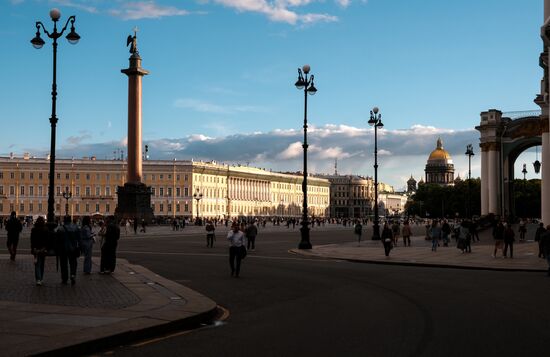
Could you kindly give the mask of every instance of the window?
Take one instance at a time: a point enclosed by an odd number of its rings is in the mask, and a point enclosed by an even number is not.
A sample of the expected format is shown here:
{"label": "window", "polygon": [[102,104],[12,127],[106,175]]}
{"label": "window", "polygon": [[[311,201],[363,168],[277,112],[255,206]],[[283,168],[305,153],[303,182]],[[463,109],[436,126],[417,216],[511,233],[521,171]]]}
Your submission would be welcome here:
{"label": "window", "polygon": [[106,186],[105,189],[105,194],[106,196],[110,196],[111,194],[111,190],[110,186]]}
{"label": "window", "polygon": [[56,188],[56,193],[58,196],[61,195],[61,188],[62,187],[58,186]]}
{"label": "window", "polygon": [[188,176],[186,173],[184,176],[184,181],[188,181]]}
{"label": "window", "polygon": [[164,176],[163,174],[160,174],[159,177],[160,180],[163,180]]}
{"label": "window", "polygon": [[0,213],[3,212],[3,205],[4,204],[0,203]]}
{"label": "window", "polygon": [[80,175],[81,174],[77,173],[74,175],[76,176],[75,179],[78,180],[80,179]]}
{"label": "window", "polygon": [[66,173],[65,178],[67,180],[71,179],[70,178],[70,174],[68,173]]}
{"label": "window", "polygon": [[151,187],[151,191],[153,197],[154,196],[156,195],[156,188],[155,187]]}
{"label": "window", "polygon": [[22,172],[20,174],[21,179],[25,179],[25,174],[26,173]]}
{"label": "window", "polygon": [[100,207],[99,203],[96,203],[95,207],[95,211],[98,212],[99,212]]}
{"label": "window", "polygon": [[0,195],[3,195],[4,193],[4,187],[2,186],[0,186]]}
{"label": "window", "polygon": [[184,206],[184,211],[187,212],[189,211],[189,208],[188,203],[185,203]]}
{"label": "window", "polygon": [[43,194],[43,186],[38,186],[38,196],[42,196]]}
{"label": "window", "polygon": [[96,196],[100,196],[100,186],[96,186],[95,189],[95,194]]}
{"label": "window", "polygon": [[29,196],[34,196],[34,186],[29,186]]}
{"label": "window", "polygon": [[172,212],[172,204],[168,204],[168,212]]}
{"label": "window", "polygon": [[38,204],[38,211],[41,212],[42,212],[43,208],[43,206],[41,202]]}
{"label": "window", "polygon": [[25,208],[24,203],[20,203],[20,211],[21,213],[25,211]]}
{"label": "window", "polygon": [[56,176],[59,181],[61,178],[61,174],[59,173],[58,172]]}
{"label": "window", "polygon": [[76,186],[75,189],[75,196],[80,196],[80,186]]}
{"label": "window", "polygon": [[110,179],[110,174],[106,174],[106,181],[109,181]]}
{"label": "window", "polygon": [[29,212],[33,212],[33,207],[34,209],[33,204],[33,203],[29,203]]}
{"label": "window", "polygon": [[172,195],[172,188],[170,187],[168,188],[167,189],[167,195],[171,197]]}
{"label": "window", "polygon": [[176,189],[176,196],[179,197],[181,196],[181,189],[182,188],[178,187]]}
{"label": "window", "polygon": [[159,211],[162,212],[163,212],[164,205],[162,204],[163,203],[159,204]]}
{"label": "window", "polygon": [[168,174],[168,179],[172,179],[172,174]]}
{"label": "window", "polygon": [[[10,178],[13,179],[15,178],[14,172],[10,172]],[[13,211],[12,209],[11,211]]]}
{"label": "window", "polygon": [[184,196],[188,196],[189,195],[188,188],[189,187],[185,187],[184,190]]}
{"label": "window", "polygon": [[20,195],[23,196],[25,195],[25,186],[20,186]]}
{"label": "window", "polygon": [[164,189],[165,188],[161,187],[159,189],[159,195],[162,197],[164,194]]}
{"label": "window", "polygon": [[155,174],[152,174],[151,177],[152,181],[155,181]]}
{"label": "window", "polygon": [[39,176],[39,180],[42,180],[43,179],[43,175],[40,171],[38,178]]}
{"label": "window", "polygon": [[89,181],[90,179],[90,174],[86,174],[86,180]]}
{"label": "window", "polygon": [[76,213],[79,213],[80,211],[80,204],[76,203],[78,204],[75,204],[75,209]]}
{"label": "window", "polygon": [[105,210],[108,214],[110,211],[110,204],[107,203],[105,207]]}
{"label": "window", "polygon": [[180,181],[180,174],[177,174],[176,176],[176,180],[179,181]]}
{"label": "window", "polygon": [[[11,196],[15,195],[15,188],[14,186],[10,186],[10,191],[9,191]],[[13,211],[12,209],[11,211]]]}
{"label": "window", "polygon": [[[91,196],[91,190],[90,186],[86,186],[85,191],[85,196]],[[87,210],[86,212],[88,212]]]}
{"label": "window", "polygon": [[0,171],[0,179],[3,179],[3,172]]}
{"label": "window", "polygon": [[180,212],[180,204],[178,204],[180,203],[176,204],[176,212]]}
{"label": "window", "polygon": [[89,204],[87,203],[86,203],[85,207],[85,211],[87,214],[90,210]]}
{"label": "window", "polygon": [[14,204],[12,203],[10,203],[10,207],[9,211],[11,212],[15,210],[14,208]]}
{"label": "window", "polygon": [[29,175],[31,180],[34,179],[34,173],[31,172]]}

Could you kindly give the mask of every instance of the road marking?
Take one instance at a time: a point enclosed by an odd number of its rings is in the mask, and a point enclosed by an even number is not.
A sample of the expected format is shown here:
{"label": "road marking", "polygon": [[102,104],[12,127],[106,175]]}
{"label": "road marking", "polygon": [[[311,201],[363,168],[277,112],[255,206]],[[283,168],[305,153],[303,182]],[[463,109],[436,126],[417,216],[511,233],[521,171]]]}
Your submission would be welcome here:
{"label": "road marking", "polygon": [[[178,256],[194,256],[217,257],[227,257],[229,254],[219,254],[211,253],[207,254],[203,253],[194,253],[172,252],[163,252],[141,251],[134,251],[124,250],[122,251],[117,251],[117,254],[142,254],[155,255]],[[249,253],[246,258],[252,258],[265,259],[278,260],[301,261],[316,261],[337,262],[343,260],[333,259],[321,259],[323,258],[308,259],[308,257],[301,258],[283,257],[265,256],[257,255],[253,255]]]}

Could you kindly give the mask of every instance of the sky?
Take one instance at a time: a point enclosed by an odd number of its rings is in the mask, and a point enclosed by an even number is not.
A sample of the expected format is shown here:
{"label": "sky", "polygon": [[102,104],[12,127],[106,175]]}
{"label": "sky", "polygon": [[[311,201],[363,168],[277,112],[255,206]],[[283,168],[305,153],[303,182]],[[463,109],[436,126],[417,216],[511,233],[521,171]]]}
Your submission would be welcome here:
{"label": "sky", "polygon": [[[540,35],[543,13],[543,0],[230,0],[153,0],[149,1],[103,0],[0,0],[0,43],[3,50],[0,62],[3,74],[0,96],[2,133],[0,143],[0,155],[29,153],[41,157],[49,152],[52,66],[51,40],[39,51],[31,46],[36,21],[42,21],[50,31],[53,26],[48,14],[51,7],[61,9],[61,26],[71,14],[76,16],[75,28],[82,40],[75,46],[61,38],[58,48],[58,98],[57,157],[95,156],[109,159],[125,148],[127,124],[127,77],[119,71],[127,67],[129,54],[125,39],[136,25],[142,65],[151,73],[143,79],[143,141],[150,146],[150,159],[194,159],[246,164],[278,171],[302,171],[303,93],[294,88],[298,67],[309,63],[318,93],[308,98],[309,150],[309,172],[332,173],[337,158],[339,173],[373,176],[373,131],[367,124],[371,107],[378,106],[385,126],[379,133],[379,180],[401,189],[411,174],[418,180],[439,136],[453,158],[457,175],[467,176],[466,145],[472,143],[476,154],[472,159],[472,176],[479,177],[480,165],[478,124],[480,112],[493,108],[506,112],[538,109],[533,100],[539,91],[542,69],[537,65],[542,46]],[[519,156],[516,167],[535,161],[534,149]],[[529,164],[527,179],[537,177]]]}

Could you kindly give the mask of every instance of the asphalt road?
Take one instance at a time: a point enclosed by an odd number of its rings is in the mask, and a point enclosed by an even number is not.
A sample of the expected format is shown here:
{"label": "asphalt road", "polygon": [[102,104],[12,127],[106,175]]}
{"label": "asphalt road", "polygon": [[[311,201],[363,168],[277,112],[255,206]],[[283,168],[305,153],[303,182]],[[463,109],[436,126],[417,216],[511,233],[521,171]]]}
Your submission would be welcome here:
{"label": "asphalt road", "polygon": [[[249,255],[243,263],[241,279],[229,277],[226,243],[220,233],[214,249],[206,248],[203,235],[180,236],[158,234],[154,237],[121,240],[119,255],[134,263],[143,265],[163,276],[179,282],[212,298],[229,311],[230,315],[225,324],[157,340],[146,341],[138,346],[125,346],[112,351],[115,355],[126,356],[180,355],[191,356],[534,356],[548,356],[548,338],[550,334],[550,278],[538,273],[497,272],[363,264],[340,261],[306,259],[289,254],[287,250],[296,246],[299,240],[299,231],[289,232],[282,229],[278,232],[261,232],[257,240],[257,249]],[[312,241],[315,245],[354,239],[351,230],[326,232],[312,231]]]}

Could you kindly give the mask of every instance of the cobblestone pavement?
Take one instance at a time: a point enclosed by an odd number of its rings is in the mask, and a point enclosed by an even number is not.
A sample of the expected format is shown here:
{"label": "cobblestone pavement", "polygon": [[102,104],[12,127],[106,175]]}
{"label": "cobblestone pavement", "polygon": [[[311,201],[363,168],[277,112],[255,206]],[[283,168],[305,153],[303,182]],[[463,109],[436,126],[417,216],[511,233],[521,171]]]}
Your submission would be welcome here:
{"label": "cobblestone pavement", "polygon": [[[62,285],[60,275],[55,266],[55,258],[47,258],[44,281],[44,286],[35,286],[33,256],[26,254],[18,254],[15,262],[11,262],[7,254],[0,254],[0,344],[2,348],[1,356],[23,356],[39,354],[66,355],[79,355],[145,338],[151,335],[168,332],[175,328],[186,328],[211,319],[216,310],[216,302],[175,282],[166,279],[140,266],[131,264],[123,259],[117,259],[117,270],[111,275],[82,275],[80,264],[75,286]],[[98,258],[94,258],[93,270],[97,271]]]}
{"label": "cobblestone pavement", "polygon": [[[4,259],[0,260],[0,279],[1,283],[0,300],[20,302],[34,304],[49,304],[65,306],[75,306],[87,308],[105,308],[116,309],[130,306],[140,302],[138,297],[111,275],[101,275],[97,274],[82,275],[82,259],[79,259],[80,266],[77,272],[77,284],[73,286],[61,284],[60,272],[56,272],[56,257],[47,257],[44,276],[44,285],[39,287],[35,286],[33,257],[29,255],[19,255],[15,262]],[[93,270],[98,271],[96,265]]]}
{"label": "cobblestone pavement", "polygon": [[536,271],[547,271],[548,267],[546,260],[537,257],[538,253],[538,244],[532,241],[514,243],[514,259],[504,258],[502,250],[498,250],[496,257],[492,256],[494,247],[486,231],[481,243],[472,244],[472,253],[463,253],[456,248],[456,244],[453,240],[448,247],[439,246],[435,252],[431,251],[431,242],[425,240],[423,236],[412,237],[411,247],[405,247],[399,244],[393,249],[387,258],[384,254],[384,250],[381,242],[369,240],[363,242],[359,245],[355,242],[348,242],[340,244],[318,245],[309,250],[291,249],[292,253],[313,257],[330,258],[373,263],[447,267],[501,270]]}

